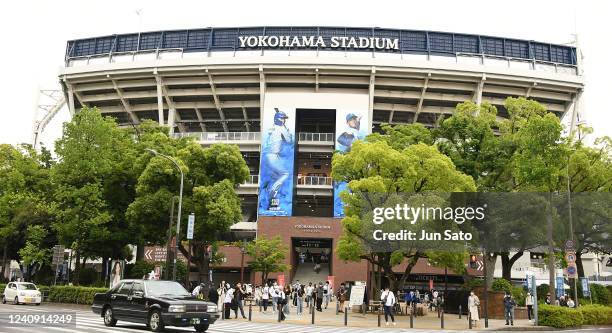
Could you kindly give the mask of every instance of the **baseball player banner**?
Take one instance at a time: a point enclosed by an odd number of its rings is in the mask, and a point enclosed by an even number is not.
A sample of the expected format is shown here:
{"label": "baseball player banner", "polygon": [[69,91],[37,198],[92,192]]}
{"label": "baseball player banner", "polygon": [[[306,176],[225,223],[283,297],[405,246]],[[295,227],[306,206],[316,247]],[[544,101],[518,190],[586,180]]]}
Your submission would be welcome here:
{"label": "baseball player banner", "polygon": [[295,108],[279,108],[275,107],[271,110],[266,110],[263,118],[262,131],[261,161],[259,183],[260,181],[258,214],[264,216],[292,216],[292,201],[294,189],[294,169],[296,140],[295,133]]}
{"label": "baseball player banner", "polygon": [[[336,110],[336,127],[335,148],[337,152],[344,153],[350,152],[353,143],[358,140],[364,140],[369,133],[371,126],[368,122],[367,112],[358,112],[351,110]],[[348,183],[343,181],[341,182],[334,182],[334,217],[343,217],[344,215],[343,209],[344,205],[340,197],[340,193],[343,191],[348,190]]]}

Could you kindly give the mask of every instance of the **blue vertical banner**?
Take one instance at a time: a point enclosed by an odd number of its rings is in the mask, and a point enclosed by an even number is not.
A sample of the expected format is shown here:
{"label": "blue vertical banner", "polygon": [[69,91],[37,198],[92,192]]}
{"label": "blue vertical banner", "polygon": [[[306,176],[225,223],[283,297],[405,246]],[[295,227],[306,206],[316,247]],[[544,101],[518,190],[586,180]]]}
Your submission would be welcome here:
{"label": "blue vertical banner", "polygon": [[564,278],[561,276],[557,276],[556,279],[556,293],[557,299],[564,295]]}
{"label": "blue vertical banner", "polygon": [[295,151],[296,147],[295,128],[295,108],[274,108],[264,110],[262,125],[262,139],[260,169],[258,214],[262,216],[291,216],[293,204]]}
{"label": "blue vertical banner", "polygon": [[592,296],[590,294],[589,279],[585,277],[584,276],[581,280],[582,289],[583,297],[588,297]]}
{"label": "blue vertical banner", "polygon": [[[369,133],[372,125],[368,122],[367,112],[357,112],[349,110],[336,110],[336,120],[335,149],[337,153],[346,153],[350,152],[353,143],[358,140],[364,140]],[[344,204],[339,196],[342,191],[348,190],[348,183],[344,181],[339,182],[334,182],[334,217],[344,217]]]}

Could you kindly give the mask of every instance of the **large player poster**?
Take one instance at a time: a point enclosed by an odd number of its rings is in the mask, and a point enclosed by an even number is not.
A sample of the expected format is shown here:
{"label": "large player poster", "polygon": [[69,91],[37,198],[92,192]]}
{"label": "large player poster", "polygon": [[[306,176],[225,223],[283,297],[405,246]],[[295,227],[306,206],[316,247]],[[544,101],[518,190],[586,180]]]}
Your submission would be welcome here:
{"label": "large player poster", "polygon": [[[353,143],[358,140],[364,140],[369,133],[371,127],[368,122],[368,118],[365,112],[361,113],[350,110],[336,110],[336,127],[335,148],[337,152],[344,153],[350,152]],[[334,217],[343,217],[344,215],[343,209],[344,205],[339,194],[343,191],[348,189],[348,184],[343,181],[341,182],[334,182]]]}
{"label": "large player poster", "polygon": [[292,202],[294,187],[293,181],[296,137],[295,136],[295,108],[275,108],[265,109],[262,125],[262,144],[261,149],[259,201],[258,214],[264,216],[292,216]]}

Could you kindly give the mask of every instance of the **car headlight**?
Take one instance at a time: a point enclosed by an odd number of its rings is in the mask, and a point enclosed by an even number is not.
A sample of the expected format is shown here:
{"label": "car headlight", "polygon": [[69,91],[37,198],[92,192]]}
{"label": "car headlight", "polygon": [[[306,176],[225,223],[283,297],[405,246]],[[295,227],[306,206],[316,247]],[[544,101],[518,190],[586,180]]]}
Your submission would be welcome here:
{"label": "car headlight", "polygon": [[185,312],[186,310],[186,309],[185,305],[170,305],[168,309],[168,312]]}
{"label": "car headlight", "polygon": [[218,311],[218,309],[216,305],[210,305],[208,306],[207,307],[207,312],[213,313]]}

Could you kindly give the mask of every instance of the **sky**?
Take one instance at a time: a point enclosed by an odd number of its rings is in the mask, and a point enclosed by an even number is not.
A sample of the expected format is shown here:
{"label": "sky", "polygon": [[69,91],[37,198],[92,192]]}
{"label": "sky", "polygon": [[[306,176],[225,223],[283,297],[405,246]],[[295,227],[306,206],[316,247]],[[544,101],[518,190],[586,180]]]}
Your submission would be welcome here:
{"label": "sky", "polygon": [[[294,25],[357,26],[430,30],[479,34],[540,41],[561,44],[573,42],[576,32],[583,59],[585,86],[581,108],[581,119],[594,129],[593,137],[607,135],[612,137],[612,113],[607,106],[612,89],[612,67],[610,63],[612,52],[612,1],[606,0],[567,1],[563,0],[462,1],[458,0],[390,1],[385,0],[367,1],[310,0],[304,1],[255,1],[109,0],[43,1],[21,0],[4,2],[0,14],[0,62],[4,79],[0,81],[0,93],[3,115],[0,122],[0,143],[14,144],[32,141],[32,126],[38,104],[47,102],[37,98],[39,89],[60,89],[57,75],[63,64],[66,40],[112,34],[154,30],[233,26]],[[65,107],[49,125],[40,140],[49,148],[61,134],[62,123],[70,119]]]}

